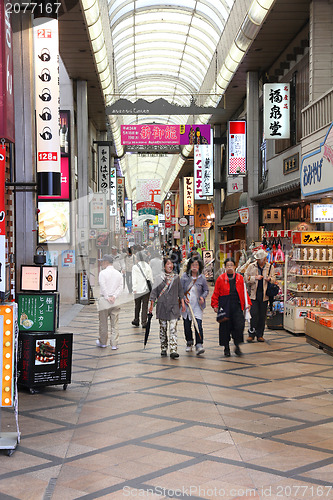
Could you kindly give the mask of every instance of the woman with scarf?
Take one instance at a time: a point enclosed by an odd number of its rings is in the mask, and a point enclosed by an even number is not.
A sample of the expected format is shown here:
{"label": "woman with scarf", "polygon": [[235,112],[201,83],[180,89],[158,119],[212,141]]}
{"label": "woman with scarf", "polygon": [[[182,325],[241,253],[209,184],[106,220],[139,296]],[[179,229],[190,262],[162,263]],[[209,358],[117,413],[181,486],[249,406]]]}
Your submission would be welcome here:
{"label": "woman with scarf", "polygon": [[193,319],[196,341],[195,343],[197,355],[203,354],[205,351],[203,347],[203,330],[202,326],[203,310],[206,307],[205,300],[208,295],[209,291],[206,279],[202,273],[203,267],[203,263],[201,259],[193,257],[188,260],[186,272],[181,276],[181,282],[185,296],[186,311],[182,313],[184,325],[185,338],[187,343],[186,350],[188,352],[192,350],[193,343],[192,324]]}
{"label": "woman with scarf", "polygon": [[226,272],[220,275],[215,284],[215,288],[211,300],[211,306],[217,314],[220,307],[224,308],[226,318],[220,323],[219,330],[219,345],[224,346],[224,355],[230,358],[230,351],[229,342],[232,337],[235,345],[235,354],[242,357],[242,352],[240,349],[239,344],[244,342],[243,334],[245,323],[244,313],[245,309],[249,309],[251,302],[246,289],[243,276],[235,272],[235,261],[231,258],[227,258],[224,263]]}
{"label": "woman with scarf", "polygon": [[156,287],[152,291],[150,295],[150,302],[149,313],[152,313],[154,304],[156,301],[156,316],[159,320],[160,328],[161,356],[167,356],[168,342],[167,330],[169,325],[170,358],[175,359],[179,357],[177,350],[177,324],[180,313],[180,302],[183,313],[185,310],[184,295],[179,276],[173,272],[173,261],[169,258],[164,258],[163,263],[163,267],[164,271],[162,275],[162,279]]}

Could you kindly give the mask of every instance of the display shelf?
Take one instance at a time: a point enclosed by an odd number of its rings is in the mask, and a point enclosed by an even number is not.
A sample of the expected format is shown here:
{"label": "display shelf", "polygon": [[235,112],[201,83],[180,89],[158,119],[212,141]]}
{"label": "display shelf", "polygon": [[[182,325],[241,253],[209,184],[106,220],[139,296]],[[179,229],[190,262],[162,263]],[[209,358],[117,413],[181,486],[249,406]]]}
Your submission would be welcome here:
{"label": "display shelf", "polygon": [[[287,256],[285,270],[285,290],[286,304],[284,316],[284,325],[285,329],[293,333],[300,334],[305,333],[305,318],[309,309],[317,310],[321,302],[333,294],[332,282],[333,274],[333,259],[331,258],[333,254],[333,249],[331,245],[324,244],[320,244],[328,233],[323,233],[319,231],[313,233],[292,232],[292,240],[294,244],[291,253]],[[311,290],[303,289],[299,289],[300,286],[309,287]],[[304,301],[308,305],[301,305]]]}

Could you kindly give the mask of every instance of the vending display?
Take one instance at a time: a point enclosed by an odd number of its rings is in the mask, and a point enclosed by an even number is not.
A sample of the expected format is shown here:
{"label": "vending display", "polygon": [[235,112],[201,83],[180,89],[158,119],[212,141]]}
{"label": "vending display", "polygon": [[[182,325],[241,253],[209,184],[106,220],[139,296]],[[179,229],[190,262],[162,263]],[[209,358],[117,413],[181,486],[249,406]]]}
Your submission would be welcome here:
{"label": "vending display", "polygon": [[324,301],[328,299],[333,292],[333,247],[331,243],[333,237],[333,233],[319,232],[294,232],[292,236],[293,240],[293,247],[287,259],[285,278],[286,284],[286,294],[287,300],[285,305],[284,320],[284,327],[286,330],[296,334],[305,334],[305,324],[304,320],[308,315],[309,309],[319,309]]}

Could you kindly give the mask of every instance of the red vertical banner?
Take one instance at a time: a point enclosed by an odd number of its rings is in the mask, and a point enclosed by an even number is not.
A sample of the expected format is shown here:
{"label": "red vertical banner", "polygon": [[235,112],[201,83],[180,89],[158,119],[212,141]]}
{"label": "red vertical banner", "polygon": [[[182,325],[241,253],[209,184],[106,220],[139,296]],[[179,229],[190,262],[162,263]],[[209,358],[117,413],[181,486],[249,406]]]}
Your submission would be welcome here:
{"label": "red vertical banner", "polygon": [[165,224],[166,229],[171,227],[172,216],[171,211],[171,200],[166,200],[164,203]]}

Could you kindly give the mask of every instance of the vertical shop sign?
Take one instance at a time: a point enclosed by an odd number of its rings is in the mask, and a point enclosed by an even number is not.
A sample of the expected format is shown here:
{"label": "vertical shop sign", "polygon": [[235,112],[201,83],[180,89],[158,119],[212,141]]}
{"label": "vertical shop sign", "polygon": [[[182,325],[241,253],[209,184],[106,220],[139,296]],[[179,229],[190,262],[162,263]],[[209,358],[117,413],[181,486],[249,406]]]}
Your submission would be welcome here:
{"label": "vertical shop sign", "polygon": [[228,124],[228,175],[246,175],[246,121],[230,121]]}
{"label": "vertical shop sign", "polygon": [[0,144],[0,292],[5,292],[5,288],[6,280],[5,278],[6,262],[5,250],[6,246],[6,226],[5,213],[6,215],[5,206],[5,177],[6,155],[6,147],[4,144]]}
{"label": "vertical shop sign", "polygon": [[13,73],[13,59],[12,36],[11,22],[10,17],[11,13],[10,4],[4,1],[0,3],[0,97],[0,138],[3,138],[10,142],[15,142],[14,113]]}
{"label": "vertical shop sign", "polygon": [[34,22],[33,32],[34,46],[35,90],[36,129],[38,189],[40,195],[56,196],[61,194],[60,138],[59,135],[59,46],[58,23],[57,19],[45,18],[36,18]]}
{"label": "vertical shop sign", "polygon": [[105,194],[108,199],[108,195],[110,186],[110,147],[103,145],[98,145],[98,192]]}
{"label": "vertical shop sign", "polygon": [[205,196],[213,196],[213,132],[211,129],[211,137],[210,144],[204,145],[199,146],[201,151],[202,165],[202,194]]}
{"label": "vertical shop sign", "polygon": [[194,178],[192,177],[185,177],[184,180],[184,214],[185,216],[189,216],[193,215],[194,217]]}
{"label": "vertical shop sign", "polygon": [[90,204],[90,225],[91,229],[106,229],[106,200],[104,194],[95,193]]}
{"label": "vertical shop sign", "polygon": [[116,171],[116,167],[111,167],[110,170],[110,189],[109,193],[110,199],[110,216],[116,216],[117,214],[117,186],[116,182],[117,180]]}
{"label": "vertical shop sign", "polygon": [[290,138],[290,84],[284,83],[277,83],[273,84],[264,84],[264,139],[285,139]]}
{"label": "vertical shop sign", "polygon": [[165,224],[166,229],[171,227],[172,216],[171,215],[171,200],[166,200],[164,203]]}
{"label": "vertical shop sign", "polygon": [[200,146],[199,145],[195,145],[194,150],[194,200],[205,200],[206,198],[203,194],[202,190],[203,176],[203,165],[202,150]]}
{"label": "vertical shop sign", "polygon": [[117,206],[119,207],[121,215],[122,214],[124,214],[125,196],[125,178],[123,177],[117,177]]}

